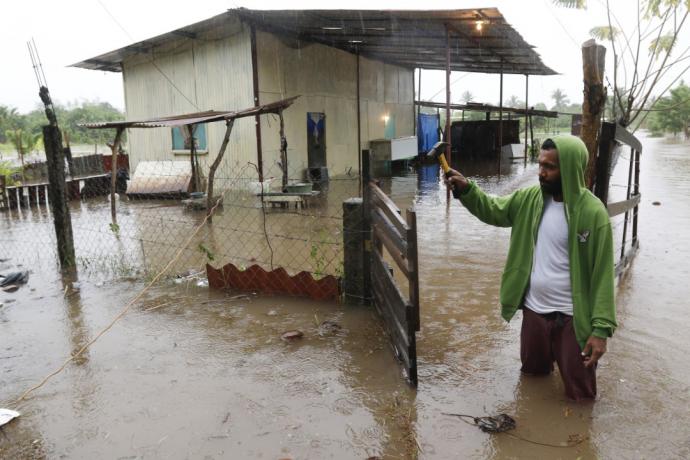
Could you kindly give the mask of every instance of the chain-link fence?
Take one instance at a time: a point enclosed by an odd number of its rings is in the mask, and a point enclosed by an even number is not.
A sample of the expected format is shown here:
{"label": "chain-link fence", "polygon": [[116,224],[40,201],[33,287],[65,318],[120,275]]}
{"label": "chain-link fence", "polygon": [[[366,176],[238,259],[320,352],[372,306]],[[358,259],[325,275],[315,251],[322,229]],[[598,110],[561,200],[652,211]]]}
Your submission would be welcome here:
{"label": "chain-link fence", "polygon": [[[343,271],[343,201],[359,194],[360,182],[358,176],[328,177],[325,168],[315,177],[305,165],[297,161],[288,169],[285,186],[282,166],[265,162],[261,171],[264,180],[260,183],[258,163],[234,161],[232,156],[216,170],[211,219],[207,219],[207,200],[203,193],[189,193],[195,180],[199,191],[205,190],[208,178],[207,161],[200,162],[197,179],[190,176],[190,154],[171,160],[153,160],[146,166],[147,158],[139,152],[132,152],[129,157],[121,156],[116,174],[115,220],[111,213],[110,155],[92,155],[87,158],[75,157],[73,162],[82,166],[76,174],[66,175],[77,268],[83,274],[94,274],[103,277],[143,276],[156,274],[174,260],[166,275],[182,277],[205,271],[206,262],[217,268],[231,263],[241,271],[255,264],[267,271],[282,267],[291,275],[307,270],[316,280],[328,275],[340,276]],[[0,214],[4,246],[0,257],[35,268],[57,264],[56,237],[46,191],[47,178],[40,178],[8,189],[10,209]],[[141,169],[127,169],[130,163]]]}

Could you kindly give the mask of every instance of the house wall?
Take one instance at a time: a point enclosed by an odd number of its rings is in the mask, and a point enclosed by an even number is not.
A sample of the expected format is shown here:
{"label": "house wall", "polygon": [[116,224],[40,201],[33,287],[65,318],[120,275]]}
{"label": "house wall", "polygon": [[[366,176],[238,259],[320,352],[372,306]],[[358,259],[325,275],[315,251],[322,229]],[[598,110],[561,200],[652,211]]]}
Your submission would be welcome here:
{"label": "house wall", "polygon": [[[368,146],[369,140],[383,138],[385,130],[383,116],[388,115],[395,127],[394,136],[413,135],[413,71],[364,58],[360,60],[361,125],[361,147],[357,147],[356,55],[319,44],[292,42],[266,32],[257,31],[257,65],[259,77],[259,100],[263,104],[298,95],[302,96],[285,112],[290,178],[300,178],[307,165],[307,112],[321,112],[326,114],[326,156],[330,176],[358,175],[358,151]],[[250,27],[236,19],[223,22],[222,34],[212,30],[206,38],[172,40],[165,49],[157,51],[152,63],[149,54],[128,59],[122,64],[127,118],[132,120],[209,110],[236,110],[254,106]],[[239,176],[255,178],[256,174],[248,162],[256,162],[257,149],[254,117],[236,120],[224,160],[217,174],[221,188],[231,186],[228,181]],[[131,167],[144,160],[189,160],[189,154],[172,152],[171,132],[169,128],[129,129],[128,139]],[[261,116],[262,144],[265,176],[279,176],[279,123],[276,116]],[[224,122],[207,125],[208,152],[199,155],[202,171],[206,173],[220,146],[225,129]]]}
{"label": "house wall", "polygon": [[[238,21],[224,23],[221,38],[215,38],[213,32],[208,36],[195,40],[184,39],[170,44],[169,49],[156,54],[153,64],[150,57],[143,56],[125,61],[123,73],[127,119],[133,120],[210,110],[239,110],[254,106],[253,93],[251,52],[249,28]],[[247,165],[248,161],[256,161],[256,139],[254,118],[236,119],[223,162],[219,168],[216,177],[220,179],[219,186],[228,186],[228,180],[239,176],[255,177],[255,170]],[[171,128],[128,129],[128,145],[132,169],[141,160],[189,160],[189,153],[173,153]],[[210,164],[218,153],[225,131],[225,125],[222,121],[206,125],[208,151],[200,153],[199,160],[202,172],[206,176]]]}
{"label": "house wall", "polygon": [[[368,147],[369,140],[384,138],[384,115],[388,115],[395,128],[394,137],[414,135],[413,93],[413,71],[360,57],[361,133],[362,146],[357,145],[356,55],[319,44],[301,43],[257,30],[257,55],[260,103],[267,103],[297,95],[302,95],[285,113],[285,130],[288,143],[288,157],[290,177],[299,178],[307,166],[307,112],[323,112],[326,118],[326,159],[330,176],[358,175],[358,151]],[[265,117],[261,121],[263,157],[266,171],[278,175],[280,171],[276,164],[279,159],[279,120]]]}

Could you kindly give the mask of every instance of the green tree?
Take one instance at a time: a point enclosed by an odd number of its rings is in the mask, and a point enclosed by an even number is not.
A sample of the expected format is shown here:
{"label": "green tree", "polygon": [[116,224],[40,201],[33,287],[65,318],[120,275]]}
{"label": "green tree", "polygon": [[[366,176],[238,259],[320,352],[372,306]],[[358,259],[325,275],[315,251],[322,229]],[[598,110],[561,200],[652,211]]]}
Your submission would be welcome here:
{"label": "green tree", "polygon": [[564,110],[569,102],[569,98],[567,96],[562,90],[557,88],[551,93],[551,97],[555,103],[551,110],[558,111],[564,111]]}
{"label": "green tree", "polygon": [[20,159],[22,179],[24,182],[24,157],[35,149],[41,136],[19,129],[15,130],[8,130],[5,134],[6,136],[14,146]]}
{"label": "green tree", "polygon": [[[665,95],[690,67],[690,64],[679,71],[678,66],[685,66],[690,55],[690,47],[680,51],[675,46],[685,27],[690,13],[690,0],[643,0],[635,3],[627,1],[616,2],[623,8],[634,7],[637,11],[637,23],[621,25],[609,0],[605,0],[606,18],[601,18],[605,24],[590,29],[590,35],[599,40],[608,42],[613,60],[613,69],[607,69],[613,84],[613,99],[610,105],[614,119],[624,126],[639,126],[648,115],[656,102],[663,101]],[[586,0],[552,0],[556,4],[570,8],[587,9]]]}
{"label": "green tree", "polygon": [[677,87],[671,90],[668,96],[659,99],[653,106],[651,118],[648,126],[653,135],[660,135],[666,132],[674,134],[683,133],[687,139],[690,135],[690,88],[682,80]]}
{"label": "green tree", "polygon": [[516,108],[524,108],[524,101],[522,101],[515,95],[511,95],[506,101],[505,99],[504,105],[505,107]]}
{"label": "green tree", "polygon": [[18,112],[16,108],[0,105],[0,143],[4,143],[8,141],[8,140],[5,134],[8,130],[12,130],[16,129],[21,128],[22,116]]}
{"label": "green tree", "polygon": [[474,95],[469,91],[464,91],[461,96],[460,100],[465,104],[474,100]]}
{"label": "green tree", "polygon": [[[94,102],[86,101],[84,102],[65,105],[55,104],[55,112],[61,128],[69,133],[71,142],[79,144],[104,144],[112,141],[113,134],[111,130],[89,129],[78,125],[84,123],[124,120],[124,114],[107,102]],[[38,135],[42,134],[42,126],[47,123],[44,108],[40,106],[26,114],[20,114],[13,108],[0,106],[0,129],[3,136],[7,131],[20,129],[28,133]],[[0,142],[8,142],[3,137]]]}

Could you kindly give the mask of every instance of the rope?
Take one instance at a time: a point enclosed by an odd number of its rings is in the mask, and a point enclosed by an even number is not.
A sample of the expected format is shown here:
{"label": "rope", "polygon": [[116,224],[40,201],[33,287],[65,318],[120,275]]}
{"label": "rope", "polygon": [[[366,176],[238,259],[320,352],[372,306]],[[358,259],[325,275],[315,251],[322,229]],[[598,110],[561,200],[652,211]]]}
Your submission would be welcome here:
{"label": "rope", "polygon": [[200,230],[205,224],[209,217],[213,215],[220,203],[219,199],[211,210],[188,238],[185,243],[163,269],[146,285],[144,289],[125,306],[113,319],[109,324],[102,329],[88,342],[74,354],[64,361],[61,366],[43,378],[41,382],[25,391],[15,402],[16,405],[25,400],[27,396],[47,383],[50,379],[64,370],[68,364],[80,356],[103,335],[109,330],[123,317],[124,317],[131,308],[149,289],[152,285],[156,283],[180,256]]}
{"label": "rope", "polygon": [[[568,448],[573,447],[585,441],[588,437],[582,437],[574,441],[570,441],[560,444],[555,444],[536,441],[508,432],[503,431],[498,433],[502,433],[512,438],[527,442],[533,444],[547,447],[562,448]],[[442,412],[442,415],[453,416],[460,418],[461,421],[473,426],[479,426],[477,420],[481,418],[470,415],[464,414],[448,413]],[[471,419],[471,422],[466,419]]]}

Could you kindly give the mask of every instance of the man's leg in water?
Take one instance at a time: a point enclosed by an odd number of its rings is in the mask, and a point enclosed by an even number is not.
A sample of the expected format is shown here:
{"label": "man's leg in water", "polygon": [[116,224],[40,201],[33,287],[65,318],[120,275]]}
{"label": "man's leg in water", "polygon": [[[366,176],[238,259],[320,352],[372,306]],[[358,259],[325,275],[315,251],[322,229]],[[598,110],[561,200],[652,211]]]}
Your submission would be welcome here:
{"label": "man's leg in water", "polygon": [[595,367],[585,368],[580,347],[576,338],[572,321],[572,317],[566,315],[562,315],[562,324],[554,330],[553,345],[553,351],[564,384],[567,397],[574,400],[590,400],[596,398],[596,378]]}
{"label": "man's leg in water", "polygon": [[526,307],[522,307],[523,317],[521,335],[521,343],[520,352],[522,364],[521,372],[530,375],[549,375],[553,370],[553,365],[554,357],[552,352],[551,339],[551,334],[552,322]]}

